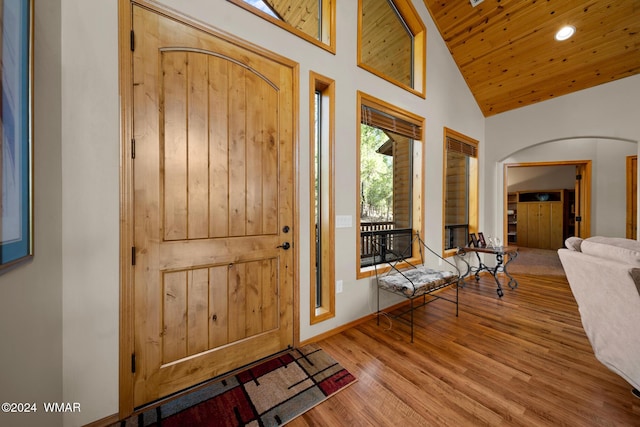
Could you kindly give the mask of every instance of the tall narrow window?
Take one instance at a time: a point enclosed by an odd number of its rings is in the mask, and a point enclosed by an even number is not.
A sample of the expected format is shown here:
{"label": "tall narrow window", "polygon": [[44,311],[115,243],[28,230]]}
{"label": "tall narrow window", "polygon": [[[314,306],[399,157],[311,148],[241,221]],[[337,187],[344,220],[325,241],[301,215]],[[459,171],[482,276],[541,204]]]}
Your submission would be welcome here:
{"label": "tall narrow window", "polygon": [[444,245],[445,253],[450,254],[456,249],[468,245],[469,233],[477,233],[478,219],[478,141],[447,128],[446,127],[444,132],[445,174],[444,209]]}
{"label": "tall narrow window", "polygon": [[[392,253],[402,252],[405,257],[414,258],[418,256],[417,248],[411,247],[412,235],[421,228],[420,204],[422,190],[421,173],[421,159],[422,119],[412,114],[372,97],[359,93],[359,185],[359,204],[360,208],[359,223],[360,233],[358,246],[360,263],[360,275],[365,277],[373,265],[384,263]],[[389,253],[379,254],[379,242],[383,242],[385,248],[391,249]]]}
{"label": "tall narrow window", "polygon": [[324,49],[335,54],[335,0],[227,0],[233,3]]}
{"label": "tall narrow window", "polygon": [[334,185],[333,181],[334,169],[334,136],[335,84],[333,80],[310,71],[310,141],[310,196],[311,204],[310,208],[311,216],[311,260],[312,272],[310,294],[310,324],[316,323],[335,316],[334,227]]}
{"label": "tall narrow window", "polygon": [[410,0],[358,0],[359,12],[358,65],[363,68],[403,88],[423,97],[425,96],[426,52],[426,28]]}

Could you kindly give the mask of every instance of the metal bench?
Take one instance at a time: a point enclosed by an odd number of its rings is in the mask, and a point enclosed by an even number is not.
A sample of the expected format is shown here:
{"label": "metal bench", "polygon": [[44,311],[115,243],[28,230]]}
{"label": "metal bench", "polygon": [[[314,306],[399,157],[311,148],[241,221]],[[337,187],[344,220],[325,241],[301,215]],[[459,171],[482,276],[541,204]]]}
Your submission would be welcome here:
{"label": "metal bench", "polygon": [[[387,247],[387,239],[382,236],[372,236],[374,243],[375,256],[379,262],[374,264],[375,268],[378,296],[377,322],[379,326],[381,313],[409,325],[411,329],[411,343],[414,339],[414,310],[436,300],[445,300],[455,304],[456,308],[456,316],[458,316],[458,290],[461,277],[458,267],[438,254],[427,246],[421,238],[418,231],[410,238],[409,246],[401,249]],[[400,313],[391,315],[380,309],[380,291],[389,292],[407,298],[409,307],[402,307]],[[435,260],[440,260],[439,264],[445,265],[451,269],[446,270],[427,267],[425,263],[425,255],[432,255]],[[456,286],[455,299],[440,295],[439,291],[450,286]],[[411,262],[411,248],[418,242],[420,264]],[[383,264],[386,268],[380,268]]]}

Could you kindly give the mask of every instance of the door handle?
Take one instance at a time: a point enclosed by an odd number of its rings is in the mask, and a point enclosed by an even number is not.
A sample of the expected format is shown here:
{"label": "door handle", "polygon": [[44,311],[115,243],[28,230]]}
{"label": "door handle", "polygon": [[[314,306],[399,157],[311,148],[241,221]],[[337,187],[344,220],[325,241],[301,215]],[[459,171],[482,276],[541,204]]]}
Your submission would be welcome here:
{"label": "door handle", "polygon": [[277,248],[281,248],[285,250],[288,250],[291,246],[289,242],[285,242],[281,245],[277,246]]}

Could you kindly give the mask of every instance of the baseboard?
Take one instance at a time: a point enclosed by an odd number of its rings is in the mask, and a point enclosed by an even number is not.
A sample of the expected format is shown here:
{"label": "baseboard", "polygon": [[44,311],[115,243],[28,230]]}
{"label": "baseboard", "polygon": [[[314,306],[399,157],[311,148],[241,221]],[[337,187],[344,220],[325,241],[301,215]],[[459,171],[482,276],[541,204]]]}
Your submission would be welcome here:
{"label": "baseboard", "polygon": [[120,420],[119,416],[118,414],[114,414],[98,420],[97,420],[83,426],[84,427],[107,427],[119,422]]}
{"label": "baseboard", "polygon": [[[300,342],[299,345],[303,346],[307,344],[314,343],[330,337],[352,328],[360,324],[370,320],[376,318],[378,312],[374,312],[367,315],[361,318],[355,320],[331,330],[325,332]],[[404,306],[409,304],[411,302],[408,300],[404,300],[394,305],[387,307],[382,310],[387,311],[393,311],[401,308]]]}

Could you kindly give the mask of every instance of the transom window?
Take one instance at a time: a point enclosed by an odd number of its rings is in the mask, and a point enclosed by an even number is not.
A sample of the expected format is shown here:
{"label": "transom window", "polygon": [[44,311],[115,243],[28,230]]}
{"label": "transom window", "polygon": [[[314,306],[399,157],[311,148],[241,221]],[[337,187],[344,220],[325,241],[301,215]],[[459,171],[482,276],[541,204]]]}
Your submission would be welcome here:
{"label": "transom window", "polygon": [[335,0],[227,0],[273,23],[326,50],[335,53]]}
{"label": "transom window", "polygon": [[410,0],[359,0],[359,24],[358,65],[363,68],[395,84],[421,96],[425,97],[425,85],[426,29]]}

